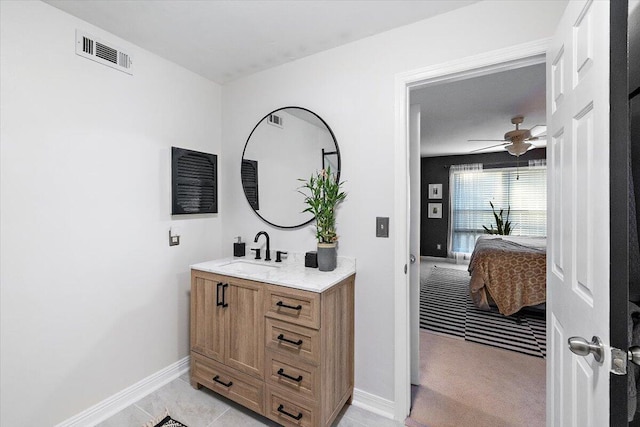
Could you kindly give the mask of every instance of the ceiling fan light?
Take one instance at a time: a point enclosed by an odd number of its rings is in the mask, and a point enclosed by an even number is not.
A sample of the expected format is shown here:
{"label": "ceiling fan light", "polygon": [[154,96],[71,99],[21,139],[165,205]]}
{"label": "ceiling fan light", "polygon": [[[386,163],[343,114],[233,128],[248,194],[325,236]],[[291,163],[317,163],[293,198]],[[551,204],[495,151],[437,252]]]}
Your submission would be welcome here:
{"label": "ceiling fan light", "polygon": [[506,150],[512,155],[517,156],[524,154],[532,145],[533,144],[529,143],[523,142],[524,143],[513,144],[506,146]]}

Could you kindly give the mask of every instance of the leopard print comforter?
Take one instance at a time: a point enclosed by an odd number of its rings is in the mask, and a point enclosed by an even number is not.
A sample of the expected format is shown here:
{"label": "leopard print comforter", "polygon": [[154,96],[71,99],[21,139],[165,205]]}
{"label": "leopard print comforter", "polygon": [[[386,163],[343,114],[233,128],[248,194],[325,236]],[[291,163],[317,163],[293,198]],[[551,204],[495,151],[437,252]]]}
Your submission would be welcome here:
{"label": "leopard print comforter", "polygon": [[489,310],[489,300],[493,300],[503,315],[512,315],[524,307],[540,304],[546,302],[546,249],[539,244],[540,237],[533,246],[527,245],[524,238],[496,238],[483,235],[476,243],[470,262],[468,270],[471,274],[470,291],[473,302],[480,309]]}

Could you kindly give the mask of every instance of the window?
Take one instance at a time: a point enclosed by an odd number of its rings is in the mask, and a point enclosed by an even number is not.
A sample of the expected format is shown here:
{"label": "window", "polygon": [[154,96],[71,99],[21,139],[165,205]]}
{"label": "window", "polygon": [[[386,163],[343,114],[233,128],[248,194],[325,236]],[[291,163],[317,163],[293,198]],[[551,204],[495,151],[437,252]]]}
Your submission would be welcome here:
{"label": "window", "polygon": [[482,225],[489,227],[496,224],[489,202],[493,203],[497,213],[503,208],[505,217],[510,206],[509,220],[512,224],[512,235],[533,236],[546,236],[546,166],[519,168],[479,169],[452,166],[450,176],[451,217],[450,224],[450,252],[472,253],[477,237],[485,233]]}

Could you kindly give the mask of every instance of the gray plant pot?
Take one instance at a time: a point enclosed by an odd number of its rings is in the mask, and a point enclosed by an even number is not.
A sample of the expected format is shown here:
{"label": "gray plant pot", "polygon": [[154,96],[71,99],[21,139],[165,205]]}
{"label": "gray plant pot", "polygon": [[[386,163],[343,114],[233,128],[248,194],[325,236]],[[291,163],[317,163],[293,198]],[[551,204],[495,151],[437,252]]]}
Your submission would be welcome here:
{"label": "gray plant pot", "polygon": [[321,271],[332,271],[336,268],[337,262],[337,252],[335,243],[318,243],[317,248],[317,257],[318,269]]}

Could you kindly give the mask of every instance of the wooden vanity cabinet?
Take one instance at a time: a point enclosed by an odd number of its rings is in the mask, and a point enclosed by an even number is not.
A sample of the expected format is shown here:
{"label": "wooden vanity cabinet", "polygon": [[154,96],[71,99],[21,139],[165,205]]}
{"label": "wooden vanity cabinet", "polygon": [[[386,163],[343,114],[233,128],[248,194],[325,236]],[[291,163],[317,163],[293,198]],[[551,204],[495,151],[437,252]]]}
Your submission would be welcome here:
{"label": "wooden vanity cabinet", "polygon": [[193,270],[192,276],[191,301],[191,350],[245,374],[258,378],[263,378],[264,364],[264,326],[263,303],[264,285],[255,282]]}
{"label": "wooden vanity cabinet", "polygon": [[191,384],[197,388],[203,385],[285,426],[329,427],[353,393],[354,274],[321,293],[313,292],[225,276],[192,269],[191,304]]}
{"label": "wooden vanity cabinet", "polygon": [[354,337],[354,274],[321,293],[315,293],[267,284],[265,314],[266,318],[265,411],[267,417],[285,426],[329,427],[344,405],[351,400],[353,392],[354,367],[353,363]]}
{"label": "wooden vanity cabinet", "polygon": [[211,274],[200,273],[192,274],[192,279],[190,301],[190,347],[192,351],[224,364],[225,350],[226,311],[219,304],[222,278]]}

